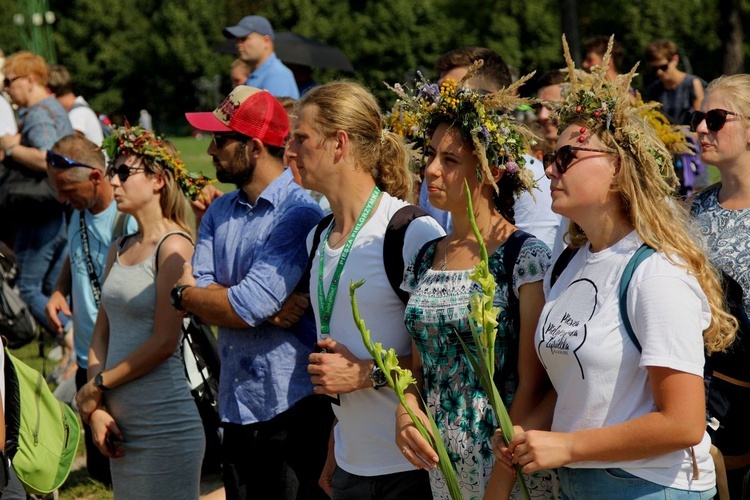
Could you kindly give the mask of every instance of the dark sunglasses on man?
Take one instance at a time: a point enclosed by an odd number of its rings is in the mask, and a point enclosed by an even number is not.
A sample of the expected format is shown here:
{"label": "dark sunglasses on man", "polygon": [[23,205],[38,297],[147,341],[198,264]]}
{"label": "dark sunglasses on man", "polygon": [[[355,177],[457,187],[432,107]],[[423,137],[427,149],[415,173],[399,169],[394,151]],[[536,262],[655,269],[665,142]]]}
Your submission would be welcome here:
{"label": "dark sunglasses on man", "polygon": [[707,129],[712,132],[717,132],[723,128],[727,121],[729,115],[743,117],[743,116],[728,110],[720,109],[713,109],[706,112],[698,111],[692,111],[690,119],[690,127],[691,131],[695,132],[702,121],[705,119]]}
{"label": "dark sunglasses on man", "polygon": [[596,152],[610,154],[616,154],[616,152],[611,150],[603,150],[566,145],[561,147],[557,151],[545,154],[543,157],[543,164],[545,168],[554,165],[559,175],[565,174],[569,169],[573,160],[577,159],[575,151],[583,151]]}
{"label": "dark sunglasses on man", "polygon": [[650,68],[653,73],[657,73],[660,69],[663,73],[667,71],[669,67],[669,63],[664,64],[655,66],[651,66]]}
{"label": "dark sunglasses on man", "polygon": [[55,153],[51,151],[47,151],[46,158],[47,163],[55,168],[61,169],[65,169],[75,167],[82,167],[92,169],[96,169],[95,167],[76,161],[59,154]]}
{"label": "dark sunglasses on man", "polygon": [[126,182],[130,175],[131,175],[144,170],[144,167],[130,167],[124,164],[123,164],[116,168],[111,166],[107,171],[106,175],[110,180],[116,175],[119,179],[121,183]]}
{"label": "dark sunglasses on man", "polygon": [[213,141],[218,149],[223,149],[226,145],[229,140],[233,140],[241,142],[245,142],[251,138],[244,135],[231,132],[226,133],[213,133]]}

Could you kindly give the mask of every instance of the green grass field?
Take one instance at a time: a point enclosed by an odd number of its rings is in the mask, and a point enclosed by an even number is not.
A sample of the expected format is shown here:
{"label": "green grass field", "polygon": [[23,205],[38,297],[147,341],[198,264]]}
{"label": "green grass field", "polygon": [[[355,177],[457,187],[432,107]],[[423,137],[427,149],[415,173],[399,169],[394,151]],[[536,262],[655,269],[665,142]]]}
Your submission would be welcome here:
{"label": "green grass field", "polygon": [[[207,153],[207,149],[211,140],[211,134],[205,134],[202,138],[186,137],[170,137],[169,140],[173,143],[180,153],[181,158],[189,170],[195,172],[201,172],[205,175],[211,178],[215,178],[215,169],[212,163],[212,159]],[[218,183],[217,187],[224,192],[228,192],[236,189],[235,185]]]}

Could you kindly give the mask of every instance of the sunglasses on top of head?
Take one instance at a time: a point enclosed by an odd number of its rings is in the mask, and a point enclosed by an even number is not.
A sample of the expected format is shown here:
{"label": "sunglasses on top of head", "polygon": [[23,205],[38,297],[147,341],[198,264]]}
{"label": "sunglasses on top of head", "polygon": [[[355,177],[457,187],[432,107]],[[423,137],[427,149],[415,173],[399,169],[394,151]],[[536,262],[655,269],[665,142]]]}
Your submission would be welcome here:
{"label": "sunglasses on top of head", "polygon": [[543,162],[545,169],[550,166],[554,165],[559,175],[565,174],[570,168],[573,160],[577,159],[575,151],[583,151],[596,152],[610,154],[616,154],[616,152],[611,150],[605,150],[566,145],[557,150],[557,151],[545,154],[543,158]]}
{"label": "sunglasses on top of head", "polygon": [[111,167],[107,170],[106,175],[108,178],[112,179],[116,174],[119,179],[123,184],[129,177],[131,175],[144,170],[144,167],[131,167],[123,164],[116,168]]}
{"label": "sunglasses on top of head", "polygon": [[691,131],[695,132],[702,121],[705,119],[707,129],[713,132],[717,132],[723,128],[727,121],[729,115],[742,117],[742,115],[723,109],[713,109],[706,112],[698,111],[694,111],[691,113],[690,126]]}
{"label": "sunglasses on top of head", "polygon": [[238,133],[229,132],[227,133],[213,133],[213,141],[217,148],[221,149],[227,144],[229,140],[233,140],[241,142],[245,142],[250,138]]}
{"label": "sunglasses on top of head", "polygon": [[60,169],[64,169],[76,167],[82,167],[92,169],[96,169],[95,167],[82,163],[76,161],[59,154],[55,153],[51,151],[47,151],[46,158],[47,163],[56,168]]}

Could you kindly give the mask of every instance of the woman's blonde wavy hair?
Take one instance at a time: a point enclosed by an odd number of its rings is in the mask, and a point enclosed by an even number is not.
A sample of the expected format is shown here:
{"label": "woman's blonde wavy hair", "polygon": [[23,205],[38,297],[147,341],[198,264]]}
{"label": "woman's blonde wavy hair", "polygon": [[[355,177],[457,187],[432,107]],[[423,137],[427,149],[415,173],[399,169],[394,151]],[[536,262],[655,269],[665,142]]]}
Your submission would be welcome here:
{"label": "woman's blonde wavy hair", "polygon": [[[615,81],[607,83],[606,75],[613,39],[600,67],[588,74],[575,68],[563,35],[563,42],[568,69],[568,79],[560,114],[568,119],[560,122],[561,130],[572,124],[589,126],[605,146],[617,151],[619,160],[619,175],[614,189],[620,193],[623,210],[643,241],[654,249],[663,253],[673,263],[684,268],[697,279],[708,300],[712,316],[711,324],[703,333],[706,351],[710,353],[725,350],[735,339],[737,323],[733,316],[727,313],[719,275],[697,242],[688,232],[690,225],[687,208],[671,197],[676,180],[671,155],[657,134],[630,99],[627,93],[638,64],[626,75],[619,75]],[[601,102],[615,103],[607,119],[601,120],[601,114],[596,114],[596,121],[586,114],[587,106],[579,104],[579,95],[589,99],[593,96]],[[588,240],[580,227],[572,222],[568,234],[572,247],[582,247]]]}
{"label": "woman's blonde wavy hair", "polygon": [[[154,161],[150,156],[136,154],[139,158],[141,163],[145,169],[147,175],[157,174],[162,176],[164,180],[164,186],[160,193],[160,206],[164,217],[174,222],[194,240],[196,236],[194,226],[191,222],[190,215],[191,210],[189,203],[176,179],[173,171],[164,167],[161,163]],[[171,142],[164,140],[162,145],[172,154],[177,156],[178,152]]]}
{"label": "woman's blonde wavy hair", "polygon": [[335,81],[313,88],[298,102],[298,110],[308,106],[317,106],[317,113],[314,128],[325,139],[335,137],[338,130],[347,132],[357,167],[370,172],[378,187],[392,196],[413,203],[413,186],[414,178],[409,168],[410,156],[401,137],[392,132],[385,131],[381,128],[382,118],[381,112],[376,100],[370,92],[359,84],[347,81]]}

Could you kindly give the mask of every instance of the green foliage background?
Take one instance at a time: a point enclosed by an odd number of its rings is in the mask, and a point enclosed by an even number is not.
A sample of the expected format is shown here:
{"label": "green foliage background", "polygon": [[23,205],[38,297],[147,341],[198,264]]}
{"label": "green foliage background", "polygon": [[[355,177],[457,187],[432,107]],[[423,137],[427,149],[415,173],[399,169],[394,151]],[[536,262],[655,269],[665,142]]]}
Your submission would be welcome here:
{"label": "green foliage background", "polygon": [[[315,76],[320,83],[339,77],[353,78],[369,86],[387,107],[393,100],[381,82],[407,81],[421,68],[430,77],[436,56],[463,45],[483,45],[498,51],[519,73],[542,72],[562,66],[560,0],[110,0],[48,0],[57,20],[54,27],[59,62],[70,68],[78,93],[85,96],[95,109],[117,118],[135,121],[141,108],[149,109],[159,129],[173,133],[188,132],[181,114],[192,109],[211,109],[215,100],[229,90],[229,65],[233,57],[214,51],[223,40],[221,29],[252,13],[268,16],[277,31],[289,30],[342,48],[358,72],[352,76],[327,70],[315,70]],[[624,46],[626,70],[639,60],[648,41],[662,37],[674,40],[689,57],[687,69],[710,81],[720,74],[723,50],[718,34],[723,27],[718,10],[724,3],[740,7],[746,32],[750,27],[750,0],[578,0],[578,23],[581,40],[596,34],[615,34]],[[7,53],[20,49],[21,39],[11,19],[23,0],[0,0],[0,47]],[[196,88],[201,77],[221,80],[220,94],[207,96]],[[643,86],[645,74],[636,81],[637,86]]]}

